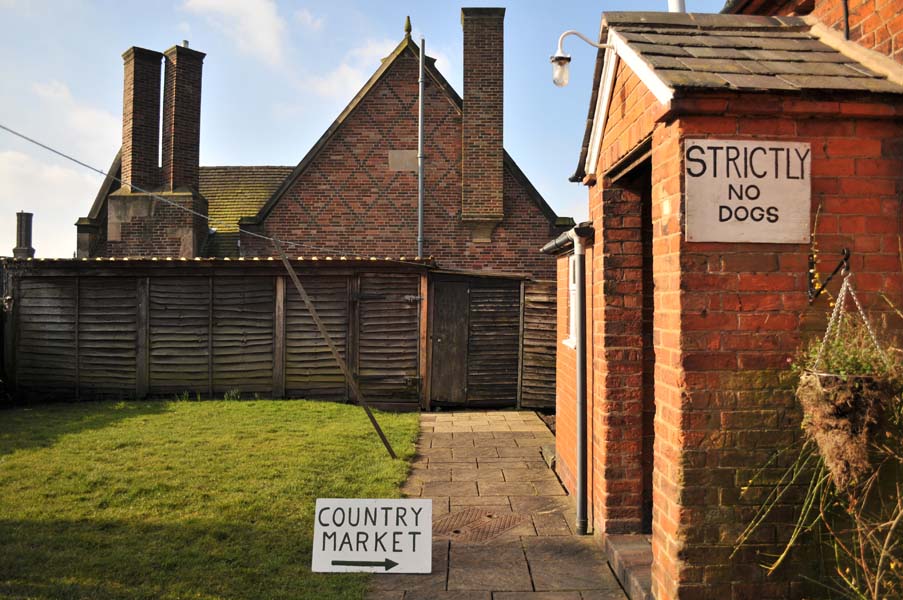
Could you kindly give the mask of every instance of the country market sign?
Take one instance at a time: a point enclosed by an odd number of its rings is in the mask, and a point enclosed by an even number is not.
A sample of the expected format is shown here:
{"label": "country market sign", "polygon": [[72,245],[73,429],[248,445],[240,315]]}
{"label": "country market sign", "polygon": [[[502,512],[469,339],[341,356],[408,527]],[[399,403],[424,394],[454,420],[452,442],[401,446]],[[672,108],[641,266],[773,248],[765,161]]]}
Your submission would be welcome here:
{"label": "country market sign", "polygon": [[321,499],[316,500],[312,566],[313,572],[348,572],[352,571],[406,573],[430,573],[432,562],[432,501],[428,499]]}
{"label": "country market sign", "polygon": [[811,146],[807,143],[776,141],[746,141],[703,139],[685,139],[684,144],[684,176],[686,207],[686,240],[693,242],[808,243],[810,235],[811,190]]}

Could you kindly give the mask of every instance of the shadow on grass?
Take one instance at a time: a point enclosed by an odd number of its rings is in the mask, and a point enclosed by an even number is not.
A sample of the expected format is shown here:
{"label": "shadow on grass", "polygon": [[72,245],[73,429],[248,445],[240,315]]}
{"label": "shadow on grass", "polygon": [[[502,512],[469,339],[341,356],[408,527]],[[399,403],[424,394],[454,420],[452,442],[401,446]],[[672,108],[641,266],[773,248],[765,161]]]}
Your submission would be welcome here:
{"label": "shadow on grass", "polygon": [[63,403],[7,407],[0,407],[0,456],[24,449],[51,447],[60,437],[85,431],[104,428],[123,420],[137,417],[162,414],[171,410],[165,401],[129,401],[119,403],[99,402]]}
{"label": "shadow on grass", "polygon": [[227,598],[232,599],[361,598],[366,580],[362,574],[315,574],[310,571],[311,539],[300,521],[288,522],[278,528],[259,528],[252,523],[196,522],[163,525],[120,521],[79,520],[21,521],[0,520],[0,598],[85,599]]}

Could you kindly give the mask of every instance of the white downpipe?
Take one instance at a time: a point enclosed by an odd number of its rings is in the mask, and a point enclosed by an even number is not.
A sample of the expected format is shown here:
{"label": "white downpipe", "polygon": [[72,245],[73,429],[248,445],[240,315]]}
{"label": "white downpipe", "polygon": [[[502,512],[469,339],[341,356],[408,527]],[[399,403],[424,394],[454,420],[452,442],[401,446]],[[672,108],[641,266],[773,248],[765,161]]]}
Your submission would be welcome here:
{"label": "white downpipe", "polygon": [[419,107],[418,124],[418,149],[417,153],[418,167],[418,226],[417,253],[418,257],[423,257],[424,233],[424,124],[424,83],[425,61],[425,39],[421,36],[420,43],[419,72],[419,96],[418,103]]}

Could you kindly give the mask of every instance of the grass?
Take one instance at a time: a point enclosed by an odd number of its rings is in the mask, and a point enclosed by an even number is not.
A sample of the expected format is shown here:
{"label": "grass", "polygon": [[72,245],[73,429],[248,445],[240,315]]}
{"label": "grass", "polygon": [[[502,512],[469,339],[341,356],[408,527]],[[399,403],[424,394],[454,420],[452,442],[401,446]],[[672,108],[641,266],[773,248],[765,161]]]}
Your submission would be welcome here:
{"label": "grass", "polygon": [[[397,497],[408,468],[406,461],[391,461],[360,407],[300,401],[209,402],[144,402],[55,405],[0,410],[0,598],[74,599],[361,598],[367,581],[364,574],[314,574],[310,570],[314,502],[317,497]],[[416,414],[376,414],[400,458],[411,458],[418,425]]]}

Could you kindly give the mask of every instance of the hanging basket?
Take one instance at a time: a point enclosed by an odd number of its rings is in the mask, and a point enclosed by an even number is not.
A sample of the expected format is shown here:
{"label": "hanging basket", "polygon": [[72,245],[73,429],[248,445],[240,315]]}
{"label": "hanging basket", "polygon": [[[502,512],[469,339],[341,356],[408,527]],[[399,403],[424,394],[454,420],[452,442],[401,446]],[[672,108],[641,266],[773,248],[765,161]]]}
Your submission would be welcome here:
{"label": "hanging basket", "polygon": [[837,489],[848,489],[863,479],[873,470],[869,459],[869,446],[872,434],[881,420],[886,405],[894,393],[891,384],[876,377],[862,375],[843,377],[835,374],[823,373],[809,370],[802,373],[796,393],[804,412],[804,429],[807,435],[815,441]]}
{"label": "hanging basket", "polygon": [[[871,437],[882,418],[885,408],[899,390],[891,362],[881,347],[852,285],[850,274],[846,273],[824,336],[815,359],[809,368],[802,371],[796,394],[804,412],[803,426],[807,436],[815,442],[836,487],[841,490],[849,489],[862,481],[872,470],[869,453]],[[850,317],[844,314],[848,295],[854,302],[864,330],[860,337],[841,330],[843,324]],[[827,372],[835,370],[842,365],[843,374]]]}

